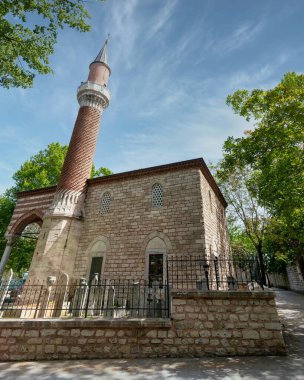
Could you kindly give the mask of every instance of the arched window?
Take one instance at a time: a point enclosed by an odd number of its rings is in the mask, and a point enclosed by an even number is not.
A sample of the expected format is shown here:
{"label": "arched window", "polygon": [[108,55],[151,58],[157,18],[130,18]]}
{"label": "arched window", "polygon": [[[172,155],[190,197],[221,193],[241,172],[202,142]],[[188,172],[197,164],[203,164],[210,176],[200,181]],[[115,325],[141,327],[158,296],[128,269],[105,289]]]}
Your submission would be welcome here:
{"label": "arched window", "polygon": [[98,277],[98,281],[101,281],[105,264],[106,255],[107,249],[108,251],[107,244],[107,239],[102,237],[101,238],[97,238],[90,246],[89,250],[88,275],[88,280],[90,284],[94,278]]}
{"label": "arched window", "polygon": [[101,213],[104,214],[109,212],[112,199],[111,194],[109,192],[105,192],[102,197],[101,202]]}
{"label": "arched window", "polygon": [[155,237],[149,241],[146,247],[146,272],[148,280],[150,286],[157,283],[159,284],[163,284],[165,279],[165,258],[167,249],[165,243],[160,237]]}
{"label": "arched window", "polygon": [[155,183],[152,188],[152,208],[161,208],[163,205],[163,191],[162,187],[159,183]]}

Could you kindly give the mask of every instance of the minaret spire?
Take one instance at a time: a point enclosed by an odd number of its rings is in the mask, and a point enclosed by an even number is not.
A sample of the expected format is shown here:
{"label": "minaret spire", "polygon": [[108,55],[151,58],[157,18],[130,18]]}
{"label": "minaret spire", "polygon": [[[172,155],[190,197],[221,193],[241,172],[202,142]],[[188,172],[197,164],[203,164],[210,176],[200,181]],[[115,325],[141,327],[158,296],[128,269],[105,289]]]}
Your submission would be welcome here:
{"label": "minaret spire", "polygon": [[108,62],[108,40],[107,38],[101,50],[93,62],[89,65],[89,71],[88,80],[80,85],[77,92],[77,97],[80,107],[61,174],[54,200],[50,213],[54,215],[60,215],[70,217],[79,217],[83,216],[83,211],[87,180],[90,176],[98,134],[101,116],[104,110],[108,106],[110,99],[110,93],[107,87],[108,81],[111,71]]}
{"label": "minaret spire", "polygon": [[58,282],[62,281],[66,284],[74,275],[75,259],[80,236],[83,229],[84,209],[87,186],[87,180],[90,176],[99,129],[101,116],[104,110],[108,106],[110,99],[110,93],[107,86],[110,73],[108,62],[108,41],[106,41],[101,52],[99,59],[92,62],[89,67],[89,75],[87,81],[80,84],[77,93],[77,99],[80,106],[67,153],[52,204],[44,217],[33,260],[29,272],[29,278],[45,280],[49,276],[56,276]]}
{"label": "minaret spire", "polygon": [[98,54],[95,59],[91,64],[91,65],[94,63],[102,63],[108,67],[110,69],[109,65],[108,54],[108,46],[109,34],[108,37],[105,42],[102,48]]}

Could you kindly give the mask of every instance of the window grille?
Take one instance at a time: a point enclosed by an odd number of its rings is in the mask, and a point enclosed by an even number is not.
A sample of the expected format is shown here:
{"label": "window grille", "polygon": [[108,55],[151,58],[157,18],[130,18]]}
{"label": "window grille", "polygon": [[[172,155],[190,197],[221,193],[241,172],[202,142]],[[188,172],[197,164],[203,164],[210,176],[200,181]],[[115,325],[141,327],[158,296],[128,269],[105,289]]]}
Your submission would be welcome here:
{"label": "window grille", "polygon": [[101,204],[101,213],[103,214],[108,213],[110,209],[110,205],[112,200],[111,195],[109,192],[105,192],[102,197]]}
{"label": "window grille", "polygon": [[157,183],[153,185],[152,190],[152,208],[161,208],[163,205],[163,191],[162,186],[158,183]]}

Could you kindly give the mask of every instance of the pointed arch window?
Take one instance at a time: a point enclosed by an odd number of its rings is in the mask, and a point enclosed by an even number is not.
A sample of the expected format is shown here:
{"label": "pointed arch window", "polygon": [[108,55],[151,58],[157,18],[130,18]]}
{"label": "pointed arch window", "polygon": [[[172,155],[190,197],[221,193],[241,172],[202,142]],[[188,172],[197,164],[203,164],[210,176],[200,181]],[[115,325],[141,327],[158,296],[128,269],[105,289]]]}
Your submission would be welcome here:
{"label": "pointed arch window", "polygon": [[104,193],[101,200],[101,213],[104,214],[108,213],[110,211],[110,207],[112,200],[112,198],[110,192],[109,193],[108,191]]}
{"label": "pointed arch window", "polygon": [[162,184],[156,183],[152,186],[152,208],[156,209],[159,208],[163,207],[163,189],[161,185]]}

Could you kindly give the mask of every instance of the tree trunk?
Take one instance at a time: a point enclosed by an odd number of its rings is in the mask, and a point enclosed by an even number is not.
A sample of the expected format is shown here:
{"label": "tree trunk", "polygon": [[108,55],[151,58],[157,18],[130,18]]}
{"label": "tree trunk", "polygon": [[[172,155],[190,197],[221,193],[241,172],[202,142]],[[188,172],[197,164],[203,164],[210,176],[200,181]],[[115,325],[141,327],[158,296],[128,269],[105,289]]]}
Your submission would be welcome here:
{"label": "tree trunk", "polygon": [[263,285],[267,285],[266,282],[266,273],[265,269],[264,258],[262,249],[262,245],[260,243],[257,247],[258,257],[258,259],[260,267],[261,278],[261,282]]}

